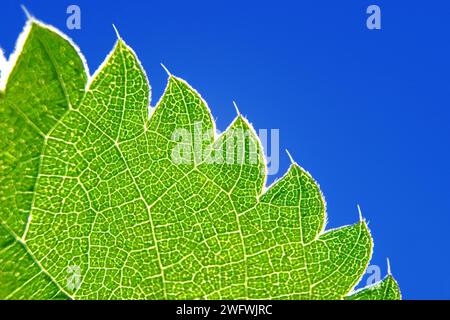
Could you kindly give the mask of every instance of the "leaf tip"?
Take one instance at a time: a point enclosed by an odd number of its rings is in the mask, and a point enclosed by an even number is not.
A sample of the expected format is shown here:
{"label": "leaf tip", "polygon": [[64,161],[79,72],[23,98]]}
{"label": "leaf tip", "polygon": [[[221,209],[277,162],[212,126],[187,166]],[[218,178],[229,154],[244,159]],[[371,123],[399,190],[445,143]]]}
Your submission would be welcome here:
{"label": "leaf tip", "polygon": [[289,151],[286,149],[285,150],[285,151],[287,154],[290,160],[291,164],[296,164],[296,163],[293,158]]}
{"label": "leaf tip", "polygon": [[388,257],[386,258],[387,264],[387,272],[389,276],[392,276],[391,269],[390,261]]}
{"label": "leaf tip", "polygon": [[160,63],[160,64],[165,71],[168,75],[170,77],[172,77],[172,75],[166,66],[162,63]]}
{"label": "leaf tip", "polygon": [[241,114],[235,101],[233,100],[232,102],[234,106],[235,110],[237,114],[237,116],[240,116]]}
{"label": "leaf tip", "polygon": [[5,57],[5,55],[3,50],[0,46],[0,73],[2,69],[2,67],[7,61]]}
{"label": "leaf tip", "polygon": [[357,204],[357,206],[359,217],[359,221],[361,222],[365,220],[363,217],[361,208],[359,204]]}
{"label": "leaf tip", "polygon": [[118,40],[122,40],[122,37],[121,37],[119,32],[118,31],[117,26],[116,28],[115,24],[112,24],[112,26],[115,32],[118,39]]}
{"label": "leaf tip", "polygon": [[21,8],[25,14],[27,18],[27,20],[34,20],[34,18],[33,17],[25,6],[26,5],[21,4],[21,6],[20,4]]}

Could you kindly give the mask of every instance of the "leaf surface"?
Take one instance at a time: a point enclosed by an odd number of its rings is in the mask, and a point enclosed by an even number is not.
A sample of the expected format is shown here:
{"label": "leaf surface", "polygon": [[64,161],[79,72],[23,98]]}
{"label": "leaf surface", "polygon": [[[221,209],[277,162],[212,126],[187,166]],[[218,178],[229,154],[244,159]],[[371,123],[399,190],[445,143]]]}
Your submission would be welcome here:
{"label": "leaf surface", "polygon": [[0,143],[1,149],[0,164],[1,170],[0,197],[1,201],[0,212],[0,235],[2,243],[0,253],[0,298],[36,297],[51,298],[59,291],[29,255],[21,240],[24,234],[34,198],[34,190],[46,138],[69,107],[78,103],[84,93],[84,88],[87,78],[84,66],[78,53],[66,38],[36,22],[29,21],[18,43],[22,50],[8,78],[7,89],[0,92]]}
{"label": "leaf surface", "polygon": [[[70,43],[53,31],[34,22],[0,101],[2,112],[1,136],[2,152],[0,231],[0,298],[149,299],[341,299],[348,295],[363,275],[372,254],[372,239],[365,221],[333,230],[325,230],[326,213],[325,202],[317,184],[307,172],[294,162],[283,177],[267,189],[264,154],[259,139],[248,121],[239,114],[222,136],[215,137],[215,124],[208,107],[197,91],[180,78],[170,75],[164,94],[149,117],[150,88],[145,74],[135,54],[120,38],[105,62],[85,90],[87,79],[82,60]],[[73,268],[79,270],[79,281],[73,285]]]}
{"label": "leaf surface", "polygon": [[389,274],[385,279],[373,285],[358,291],[345,298],[351,300],[401,300],[401,293],[397,283],[395,279]]}

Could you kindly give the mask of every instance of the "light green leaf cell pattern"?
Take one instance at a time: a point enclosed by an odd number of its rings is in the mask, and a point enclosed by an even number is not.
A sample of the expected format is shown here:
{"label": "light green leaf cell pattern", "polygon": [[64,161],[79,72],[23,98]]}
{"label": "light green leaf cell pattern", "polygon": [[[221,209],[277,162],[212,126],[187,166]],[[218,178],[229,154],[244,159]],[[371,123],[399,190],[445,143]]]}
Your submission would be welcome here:
{"label": "light green leaf cell pattern", "polygon": [[[149,117],[150,89],[146,76],[135,54],[120,38],[100,69],[90,81],[81,58],[71,43],[58,32],[34,20],[29,23],[29,33],[0,100],[1,183],[0,188],[0,299],[345,299],[400,299],[400,293],[395,280],[389,276],[379,284],[348,296],[362,277],[371,258],[373,242],[365,221],[333,230],[325,230],[326,213],[325,202],[317,184],[309,174],[294,162],[283,177],[266,189],[265,157],[258,138],[248,121],[239,114],[222,136],[214,137],[215,126],[210,110],[199,94],[183,79],[170,75],[163,95]],[[173,152],[180,144],[173,133],[181,129],[192,138],[184,155],[193,161],[178,163],[173,160]],[[70,270],[75,266],[80,271],[77,285],[72,286]],[[246,132],[245,139],[230,144],[239,130]],[[231,151],[234,161],[211,161],[228,158]],[[198,148],[207,156],[199,157]]]}
{"label": "light green leaf cell pattern", "polygon": [[45,299],[60,297],[58,287],[38,264],[21,239],[25,231],[33,200],[35,186],[46,138],[58,121],[68,109],[70,105],[76,105],[84,93],[84,87],[87,80],[87,75],[79,55],[69,42],[54,32],[35,23],[28,23],[29,32],[20,55],[8,79],[7,91],[0,93],[0,166],[1,170],[0,187],[0,298],[20,299],[32,299],[36,298]]}
{"label": "light green leaf cell pattern", "polygon": [[393,275],[389,275],[380,282],[356,292],[350,295],[345,299],[352,300],[401,300],[401,293],[399,289],[398,285],[396,281],[392,276]]}

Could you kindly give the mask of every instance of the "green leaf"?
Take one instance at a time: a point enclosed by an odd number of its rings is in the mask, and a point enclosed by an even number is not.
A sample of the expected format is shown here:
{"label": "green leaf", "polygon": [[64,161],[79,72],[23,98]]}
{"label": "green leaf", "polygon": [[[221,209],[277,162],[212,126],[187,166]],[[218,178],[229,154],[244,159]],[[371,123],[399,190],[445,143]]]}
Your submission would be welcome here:
{"label": "green leaf", "polygon": [[56,286],[28,253],[22,241],[16,241],[24,234],[34,195],[34,190],[46,137],[53,129],[58,121],[68,109],[70,105],[76,105],[84,93],[84,88],[87,78],[84,66],[75,48],[62,36],[36,22],[29,21],[17,44],[22,49],[13,69],[8,78],[8,85],[6,91],[0,91],[0,141],[1,151],[0,164],[1,170],[0,197],[1,201],[0,212],[0,236],[1,240],[0,251],[0,298],[52,298],[59,291]]}
{"label": "green leaf", "polygon": [[342,299],[350,293],[364,273],[372,253],[372,239],[364,219],[353,225],[325,231],[326,211],[325,202],[317,184],[309,174],[293,161],[287,173],[266,189],[266,165],[260,141],[249,122],[239,114],[227,130],[220,137],[215,137],[215,124],[209,109],[200,95],[183,80],[170,74],[164,94],[149,117],[150,90],[145,73],[133,51],[119,38],[113,50],[88,85],[82,60],[73,46],[59,33],[33,21],[25,43],[8,81],[6,90],[0,99],[1,118],[1,159],[0,298],[48,299],[52,298],[95,299]]}
{"label": "green leaf", "polygon": [[385,279],[369,287],[367,287],[361,290],[357,291],[346,298],[346,299],[351,300],[401,300],[401,293],[397,283],[394,278],[389,274]]}

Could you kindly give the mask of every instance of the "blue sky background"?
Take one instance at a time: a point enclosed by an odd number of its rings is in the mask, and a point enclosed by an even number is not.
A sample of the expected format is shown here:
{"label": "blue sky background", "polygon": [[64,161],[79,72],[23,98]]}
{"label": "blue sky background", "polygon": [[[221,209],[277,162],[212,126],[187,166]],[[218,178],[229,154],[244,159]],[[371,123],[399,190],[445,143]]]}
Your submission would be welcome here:
{"label": "blue sky background", "polygon": [[[135,50],[148,74],[153,91],[153,105],[159,99],[166,84],[166,72],[159,66],[162,61],[172,73],[185,79],[202,94],[211,108],[219,129],[224,130],[236,115],[231,100],[236,100],[242,114],[246,115],[256,128],[280,128],[280,150],[289,149],[295,160],[310,172],[320,184],[327,201],[329,218],[328,229],[356,222],[358,218],[356,203],[360,204],[371,229],[375,243],[372,263],[381,266],[383,276],[386,272],[386,256],[390,257],[393,275],[398,279],[405,299],[450,299],[450,252],[449,248],[450,198],[450,94],[450,43],[449,32],[450,2],[443,1],[346,1],[204,1],[14,1],[2,1],[0,13],[0,45],[9,55],[25,22],[20,3],[24,4],[33,15],[67,33],[81,48],[93,73],[113,46],[116,37],[111,24],[115,24],[125,41]],[[371,4],[380,5],[382,13],[382,30],[367,30],[366,25],[366,7]],[[81,8],[81,30],[67,30],[66,25],[66,7],[77,3]],[[288,157],[280,151],[280,173],[271,179],[281,176],[289,165]]]}

